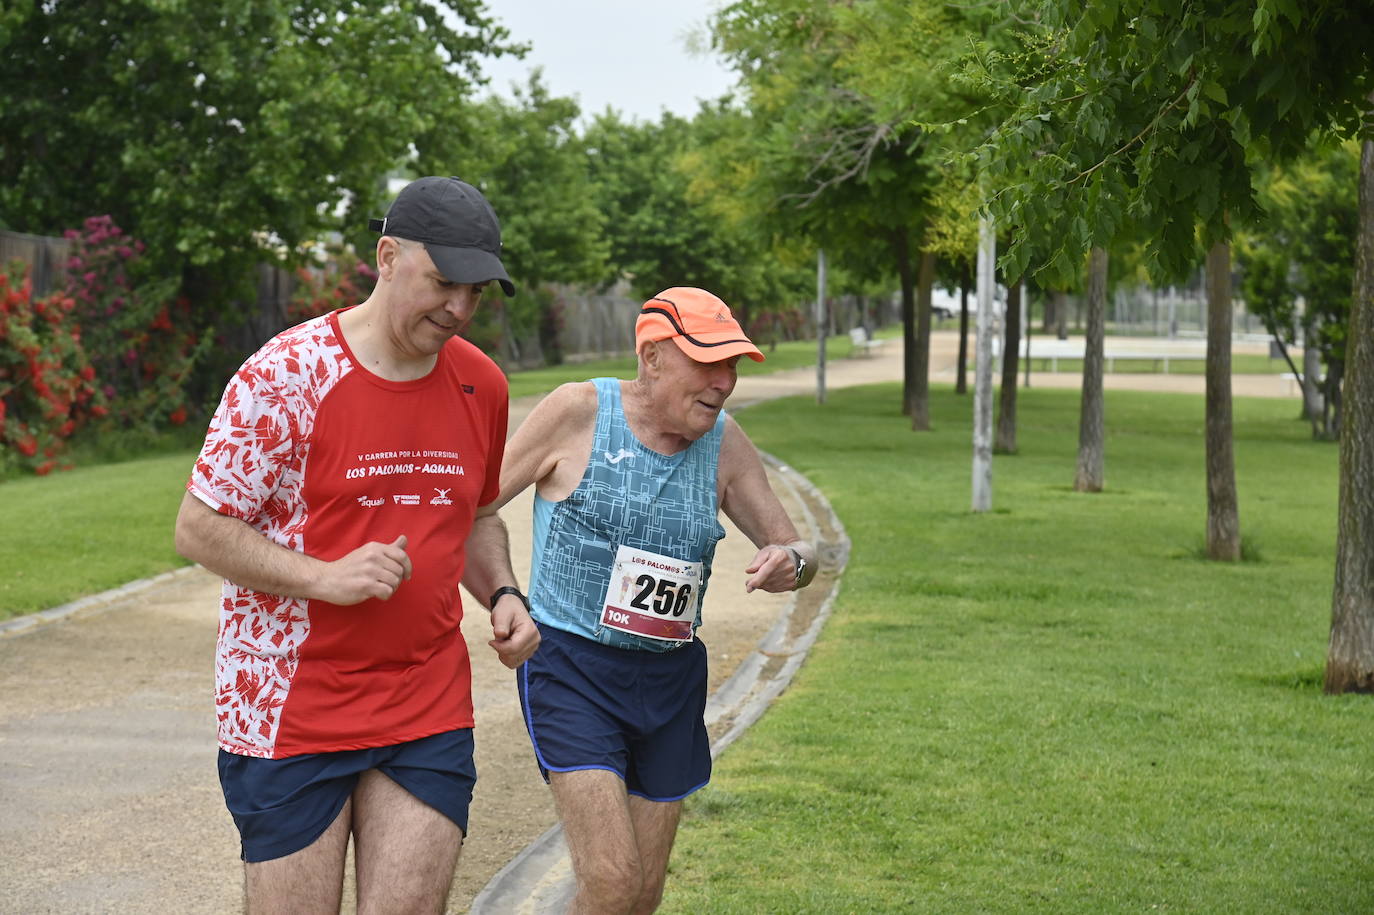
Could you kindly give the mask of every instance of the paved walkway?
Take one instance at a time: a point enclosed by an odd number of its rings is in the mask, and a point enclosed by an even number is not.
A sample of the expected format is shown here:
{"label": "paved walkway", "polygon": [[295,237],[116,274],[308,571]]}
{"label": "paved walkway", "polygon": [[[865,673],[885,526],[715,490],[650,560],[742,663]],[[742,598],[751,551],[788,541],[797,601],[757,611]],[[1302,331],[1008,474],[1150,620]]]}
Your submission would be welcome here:
{"label": "paved walkway", "polygon": [[[224,912],[238,909],[242,890],[235,831],[223,805],[215,774],[211,675],[218,582],[202,569],[188,569],[106,600],[89,600],[47,615],[55,620],[9,627],[0,634],[0,857],[0,912]],[[526,740],[515,724],[508,739],[489,736],[502,731],[481,719],[518,718],[510,673],[491,661],[480,634],[469,637],[474,647],[474,690],[479,711],[479,767],[487,784],[499,786],[506,771],[528,784],[534,776]],[[491,844],[485,860],[470,841],[450,905],[461,912],[498,870],[547,826],[547,793],[522,789],[491,803],[522,828],[507,831],[495,816],[475,833]],[[828,384],[837,387],[900,379],[900,345],[894,340],[870,357],[841,358],[828,366]],[[742,379],[731,404],[816,391],[813,369]],[[775,623],[794,610],[782,595],[752,611],[764,623],[734,634],[752,646],[777,635]],[[1106,385],[1201,391],[1202,377],[1134,375],[1109,378]],[[932,379],[939,383],[953,380],[954,334],[937,332],[932,350]],[[517,565],[528,564],[528,511],[520,506],[506,511]],[[725,679],[748,665],[747,653],[719,659],[712,642],[714,686],[745,689]],[[1276,378],[1236,379],[1235,394],[1291,396]],[[734,699],[747,714],[737,721],[728,715],[717,724],[725,731],[746,722],[767,698],[766,690]],[[728,565],[753,552],[737,533],[721,545],[737,552],[717,560]],[[1077,385],[1075,374],[1036,374],[1032,386]],[[745,673],[753,684],[777,682],[778,670]],[[777,488],[789,489],[784,471],[772,470]],[[823,608],[812,608],[799,618],[814,620]]]}

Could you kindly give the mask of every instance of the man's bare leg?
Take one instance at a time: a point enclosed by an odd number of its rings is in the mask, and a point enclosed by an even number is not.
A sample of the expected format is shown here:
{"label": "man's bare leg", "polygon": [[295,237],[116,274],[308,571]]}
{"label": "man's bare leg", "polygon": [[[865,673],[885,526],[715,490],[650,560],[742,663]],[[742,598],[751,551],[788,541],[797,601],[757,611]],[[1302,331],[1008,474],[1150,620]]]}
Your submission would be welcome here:
{"label": "man's bare leg", "polygon": [[639,900],[632,911],[638,915],[646,915],[655,911],[661,903],[668,864],[679,823],[682,805],[682,801],[664,802],[653,801],[637,796],[629,796],[629,810],[634,829],[643,879]]}
{"label": "man's bare leg", "polygon": [[578,892],[569,911],[576,913],[648,913],[657,907],[680,812],[680,802],[658,803],[628,796],[622,779],[613,772],[599,769],[550,774],[550,780],[577,881]]}
{"label": "man's bare leg", "polygon": [[346,854],[350,827],[351,800],[346,802],[339,815],[320,837],[304,849],[280,858],[245,864],[245,884],[246,910],[250,915],[277,915],[321,913],[337,915],[340,907]]}
{"label": "man's bare leg", "polygon": [[443,913],[461,849],[462,832],[452,820],[424,803],[376,769],[363,772],[353,794],[353,826],[359,915],[390,913]]}

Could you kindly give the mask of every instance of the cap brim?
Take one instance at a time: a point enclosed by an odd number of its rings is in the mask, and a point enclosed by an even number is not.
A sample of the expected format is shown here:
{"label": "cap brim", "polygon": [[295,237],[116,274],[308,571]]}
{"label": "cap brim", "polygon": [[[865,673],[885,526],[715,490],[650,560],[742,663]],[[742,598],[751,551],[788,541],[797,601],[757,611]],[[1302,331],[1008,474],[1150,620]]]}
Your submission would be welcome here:
{"label": "cap brim", "polygon": [[694,360],[703,363],[713,363],[737,356],[744,355],[757,362],[765,362],[765,356],[752,342],[741,338],[739,332],[730,332],[715,334],[693,334],[691,340],[683,336],[674,336],[669,338],[687,355]]}
{"label": "cap brim", "polygon": [[499,258],[489,252],[479,248],[466,248],[443,246],[431,243],[425,243],[426,250],[438,270],[451,282],[469,284],[497,281],[507,296],[514,296],[515,288]]}

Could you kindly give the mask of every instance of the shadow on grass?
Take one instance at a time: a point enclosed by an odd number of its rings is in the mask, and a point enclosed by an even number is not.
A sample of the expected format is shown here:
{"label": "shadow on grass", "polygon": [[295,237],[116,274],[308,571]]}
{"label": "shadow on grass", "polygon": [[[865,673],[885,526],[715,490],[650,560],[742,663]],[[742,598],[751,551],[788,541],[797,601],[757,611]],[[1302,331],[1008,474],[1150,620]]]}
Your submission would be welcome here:
{"label": "shadow on grass", "polygon": [[[1262,564],[1266,562],[1262,547],[1255,539],[1242,539],[1241,546],[1240,564]],[[1207,563],[1220,562],[1224,560],[1213,560],[1207,552],[1205,539],[1198,542],[1193,547],[1186,547],[1173,554],[1171,558],[1192,560]]]}
{"label": "shadow on grass", "polygon": [[1324,667],[1319,665],[1291,671],[1245,676],[1245,680],[1262,686],[1288,689],[1322,695],[1324,680]]}

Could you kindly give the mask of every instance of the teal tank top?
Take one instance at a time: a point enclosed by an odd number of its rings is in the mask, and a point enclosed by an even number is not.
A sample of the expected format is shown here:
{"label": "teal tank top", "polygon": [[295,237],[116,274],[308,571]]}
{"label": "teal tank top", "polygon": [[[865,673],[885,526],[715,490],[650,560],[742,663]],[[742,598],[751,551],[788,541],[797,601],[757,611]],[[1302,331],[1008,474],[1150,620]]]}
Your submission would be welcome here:
{"label": "teal tank top", "polygon": [[[644,446],[632,433],[625,419],[619,379],[595,378],[598,406],[589,463],[576,489],[563,501],[550,502],[535,494],[533,514],[533,546],[529,597],[534,617],[540,623],[615,647],[653,651],[671,650],[679,644],[619,630],[603,623],[603,611],[618,553],[622,546],[702,566],[695,613],[690,622],[692,637],[701,621],[700,609],[717,542],[726,535],[717,517],[717,469],[726,416],[722,412],[711,431],[677,454],[665,456]],[[646,606],[654,607],[654,595],[641,594]],[[635,584],[628,582],[631,600]]]}

